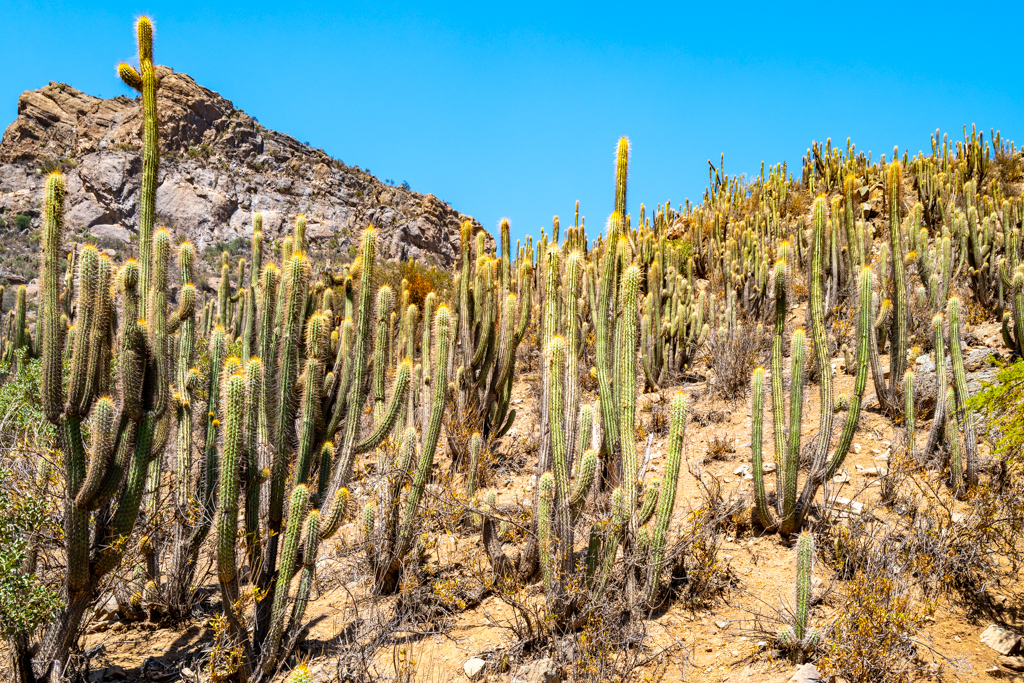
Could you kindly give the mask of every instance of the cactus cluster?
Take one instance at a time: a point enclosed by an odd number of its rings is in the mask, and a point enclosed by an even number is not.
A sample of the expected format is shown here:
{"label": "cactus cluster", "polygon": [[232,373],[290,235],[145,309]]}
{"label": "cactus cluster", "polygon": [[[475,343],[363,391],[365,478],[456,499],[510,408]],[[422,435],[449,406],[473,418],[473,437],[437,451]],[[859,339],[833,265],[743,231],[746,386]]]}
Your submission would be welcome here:
{"label": "cactus cluster", "polygon": [[[144,16],[137,22],[138,66],[118,65],[120,79],[141,94],[143,137],[137,256],[118,267],[92,244],[68,249],[64,233],[65,181],[59,172],[46,177],[39,296],[17,287],[0,329],[5,372],[18,373],[39,359],[41,412],[56,431],[63,479],[66,604],[38,645],[37,674],[65,656],[82,631],[82,621],[128,553],[140,558],[129,580],[113,579],[115,594],[129,612],[183,620],[193,607],[203,550],[210,551],[221,592],[225,628],[238,647],[237,678],[271,681],[296,647],[315,582],[318,556],[357,503],[373,594],[393,594],[414,577],[421,531],[429,528],[440,460],[447,447],[462,531],[479,528],[498,584],[539,579],[558,627],[580,627],[611,591],[622,590],[632,606],[654,607],[663,599],[687,419],[687,400],[681,391],[670,398],[664,466],[648,475],[652,454],[638,446],[638,395],[697,379],[706,354],[738,345],[741,335],[771,336],[770,360],[752,372],[751,415],[754,517],[761,528],[797,539],[797,587],[794,620],[777,636],[781,646],[806,654],[821,636],[809,623],[814,542],[804,525],[821,487],[841,469],[859,425],[870,370],[880,411],[903,424],[907,454],[923,463],[941,462],[955,495],[968,498],[979,487],[978,428],[971,412],[963,346],[968,305],[997,311],[1011,356],[1024,357],[1024,262],[1020,259],[1024,199],[1008,196],[992,178],[990,153],[1009,154],[972,129],[956,146],[934,135],[931,155],[872,161],[853,147],[812,143],[797,184],[783,163],[747,180],[713,165],[702,203],[628,213],[629,141],[617,143],[612,214],[598,239],[589,239],[578,203],[574,222],[512,246],[508,220],[502,220],[497,248],[470,221],[461,225],[458,266],[449,300],[441,290],[416,299],[409,281],[385,283],[374,227],[364,230],[355,260],[337,270],[312,262],[303,214],[280,241],[264,238],[262,214],[253,212],[251,253],[236,261],[222,253],[216,292],[205,295],[195,247],[174,241],[155,221],[160,142],[152,23]],[[539,373],[539,444],[531,515],[520,554],[509,557],[502,541],[514,520],[502,520],[488,465],[513,439],[516,373],[536,362]],[[922,371],[908,369],[915,343],[935,350],[935,407],[926,440],[917,438]],[[820,407],[815,440],[804,438],[805,393],[816,382]],[[850,395],[833,396],[833,356],[840,351],[854,382]],[[850,311],[854,341],[833,349],[828,324]],[[765,481],[766,401],[770,406],[775,479],[774,497]],[[793,321],[804,283],[808,287],[806,321]],[[818,193],[808,216],[793,188]],[[301,664],[291,677],[305,681],[310,671]],[[847,412],[837,436],[835,413]],[[911,186],[920,201],[904,202]]]}

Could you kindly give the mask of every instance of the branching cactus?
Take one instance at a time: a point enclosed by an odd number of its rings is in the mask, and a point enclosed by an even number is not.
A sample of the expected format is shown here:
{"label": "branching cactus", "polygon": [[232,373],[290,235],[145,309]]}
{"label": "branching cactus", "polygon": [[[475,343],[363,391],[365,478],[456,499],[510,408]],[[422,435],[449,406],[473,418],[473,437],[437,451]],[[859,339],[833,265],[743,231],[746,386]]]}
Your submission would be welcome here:
{"label": "branching cactus", "polygon": [[[892,315],[888,317],[884,302],[878,319],[879,325],[871,329],[871,371],[879,403],[883,411],[891,416],[901,416],[904,409],[899,385],[907,365],[909,304],[905,271],[904,242],[901,196],[901,166],[898,160],[889,165],[886,190],[889,201],[889,220],[892,278]],[[879,357],[887,335],[889,340],[889,370],[887,379],[881,368]],[[881,268],[883,278],[886,268],[883,257]]]}
{"label": "branching cactus", "polygon": [[[417,443],[415,428],[409,427],[405,430],[394,467],[381,482],[376,503],[370,503],[364,511],[364,534],[367,548],[374,571],[374,590],[383,593],[394,592],[400,580],[402,568],[412,545],[419,509],[433,463],[437,447],[448,386],[447,373],[454,321],[449,307],[441,305],[434,316],[434,334],[433,365],[431,371],[432,392],[429,417],[419,447],[419,457],[412,472]],[[407,358],[400,367],[404,369],[404,381],[408,381],[411,362]],[[411,482],[403,502],[400,494],[402,486],[411,476]]]}
{"label": "branching cactus", "polygon": [[[845,460],[858,424],[866,382],[868,359],[868,334],[871,327],[870,306],[873,278],[869,268],[862,269],[859,280],[859,313],[857,322],[856,376],[846,421],[836,449],[829,456],[832,427],[831,365],[825,342],[822,306],[813,304],[815,290],[820,294],[823,222],[821,214],[825,200],[819,197],[815,205],[815,237],[812,257],[810,314],[821,386],[821,422],[818,441],[811,467],[797,499],[801,444],[803,392],[803,372],[806,338],[802,328],[795,331],[792,342],[792,373],[788,444],[783,437],[785,425],[781,370],[781,331],[784,327],[785,306],[777,308],[776,333],[772,355],[772,401],[777,477],[777,499],[773,510],[767,500],[762,471],[764,370],[760,368],[754,372],[752,412],[752,462],[755,480],[755,514],[759,523],[767,530],[789,535],[799,531],[815,495],[823,482],[832,477]],[[776,268],[776,286],[784,273],[784,263],[780,261]]]}
{"label": "branching cactus", "polygon": [[[486,445],[502,436],[510,429],[515,418],[515,410],[510,408],[511,389],[514,376],[516,350],[524,338],[529,321],[531,302],[531,266],[525,261],[518,268],[518,282],[513,281],[509,250],[509,222],[503,219],[500,227],[502,251],[500,258],[492,258],[483,251],[483,233],[478,233],[475,267],[471,255],[472,223],[464,223],[461,234],[461,269],[458,279],[458,297],[457,338],[462,351],[457,363],[458,414],[452,418],[474,430],[479,431]],[[457,459],[466,460],[468,444],[449,444],[458,447]]]}
{"label": "branching cactus", "polygon": [[[70,352],[70,373],[65,394],[61,369],[65,353],[65,337],[58,285],[60,277],[63,221],[64,180],[58,172],[47,178],[42,267],[42,379],[40,391],[44,414],[58,429],[58,446],[64,454],[67,497],[65,507],[65,534],[67,546],[66,605],[51,625],[40,646],[37,675],[43,675],[54,660],[62,661],[78,635],[85,610],[97,597],[105,576],[121,561],[125,540],[135,525],[151,460],[155,430],[167,406],[169,378],[162,350],[166,349],[166,310],[151,310],[148,321],[140,317],[140,267],[131,260],[118,272],[117,285],[122,299],[118,403],[107,397],[110,355],[114,341],[109,334],[114,315],[114,272],[109,260],[90,245],[83,247],[78,261],[74,323],[76,330]],[[91,457],[87,461],[82,424],[88,419],[92,424]],[[152,297],[155,307],[165,303],[161,297]]]}

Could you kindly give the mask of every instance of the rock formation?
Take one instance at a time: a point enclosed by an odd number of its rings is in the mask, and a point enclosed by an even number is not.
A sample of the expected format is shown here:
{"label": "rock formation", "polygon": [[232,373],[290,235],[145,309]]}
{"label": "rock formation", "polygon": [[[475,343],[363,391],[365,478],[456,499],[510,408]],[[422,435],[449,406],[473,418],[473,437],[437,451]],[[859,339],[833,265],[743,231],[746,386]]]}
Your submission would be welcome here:
{"label": "rock formation", "polygon": [[[346,259],[362,228],[371,223],[378,228],[383,256],[398,259],[414,258],[446,267],[454,263],[459,253],[459,226],[467,219],[479,224],[434,196],[387,185],[365,171],[337,160],[284,134],[267,129],[220,95],[200,86],[189,76],[158,66],[161,82],[157,103],[161,129],[161,159],[156,207],[158,223],[170,229],[177,239],[190,239],[200,251],[251,236],[251,212],[262,211],[264,235],[273,243],[292,227],[296,214],[307,214],[309,247],[314,259]],[[68,190],[67,225],[73,231],[115,252],[127,247],[135,237],[141,166],[142,113],[138,101],[124,96],[107,99],[90,96],[65,84],[53,83],[20,95],[17,119],[5,130],[0,148],[0,237],[6,249],[0,256],[0,280],[18,281],[28,277],[28,267],[36,261],[31,231],[39,227],[45,174],[54,167],[65,171]]]}

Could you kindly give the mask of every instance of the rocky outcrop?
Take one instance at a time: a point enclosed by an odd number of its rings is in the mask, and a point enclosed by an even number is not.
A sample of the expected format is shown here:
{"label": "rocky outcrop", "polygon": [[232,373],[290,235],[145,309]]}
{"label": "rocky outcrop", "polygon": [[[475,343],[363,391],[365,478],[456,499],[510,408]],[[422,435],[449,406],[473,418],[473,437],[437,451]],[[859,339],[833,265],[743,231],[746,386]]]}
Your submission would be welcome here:
{"label": "rocky outcrop", "polygon": [[[226,99],[196,83],[191,77],[159,66],[160,85],[157,103],[160,126],[161,160],[156,206],[158,221],[180,238],[188,238],[201,250],[252,235],[252,212],[263,211],[263,233],[272,242],[283,235],[301,212],[307,216],[310,248],[314,258],[345,258],[365,225],[377,226],[383,255],[398,259],[414,258],[447,267],[454,263],[459,253],[461,222],[472,220],[433,196],[387,185],[359,167],[352,167],[286,135],[265,128]],[[64,170],[68,189],[67,228],[114,250],[129,244],[136,232],[141,164],[142,116],[139,101],[122,96],[110,99],[95,98],[64,84],[52,82],[43,88],[20,95],[17,118],[7,129],[0,144],[0,214],[4,243],[32,245],[27,233],[38,227],[46,172],[55,167]],[[0,255],[0,264],[8,263],[10,251]]]}

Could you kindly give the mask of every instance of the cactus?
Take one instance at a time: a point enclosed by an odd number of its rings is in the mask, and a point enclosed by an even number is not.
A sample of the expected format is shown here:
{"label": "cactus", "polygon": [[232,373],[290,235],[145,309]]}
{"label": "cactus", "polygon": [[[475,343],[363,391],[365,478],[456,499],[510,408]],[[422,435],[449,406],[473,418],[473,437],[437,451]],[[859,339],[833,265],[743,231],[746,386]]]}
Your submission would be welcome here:
{"label": "cactus", "polygon": [[[752,459],[755,481],[755,511],[758,522],[767,530],[789,535],[799,530],[813,498],[824,481],[832,477],[846,458],[858,423],[866,384],[870,331],[873,327],[870,315],[872,274],[869,268],[863,268],[859,280],[859,311],[857,323],[856,372],[854,391],[849,400],[849,409],[840,439],[832,455],[828,455],[829,439],[820,438],[810,470],[797,500],[803,394],[803,367],[806,339],[802,328],[794,331],[792,345],[792,373],[788,443],[782,448],[785,421],[782,414],[782,393],[781,376],[775,377],[776,367],[781,372],[781,343],[777,338],[773,345],[773,414],[777,469],[783,470],[779,477],[780,499],[774,513],[767,503],[762,471],[763,412],[764,369],[755,370],[753,381],[754,387],[752,411]],[[820,377],[830,385],[821,389],[822,399],[821,412],[829,415],[821,417],[823,434],[831,434],[831,417],[833,413],[830,377],[831,369],[828,355],[819,351],[815,353]],[[812,265],[812,284],[821,277],[819,249],[821,242],[816,236]],[[810,309],[812,328],[823,333],[821,306],[812,305]],[[784,273],[784,266],[776,265],[776,280]],[[777,317],[785,316],[784,307],[777,307]],[[783,326],[776,318],[776,338]],[[824,203],[820,197],[816,204]]]}
{"label": "cactus", "polygon": [[555,536],[552,532],[552,516],[554,507],[555,487],[555,480],[550,472],[546,472],[541,476],[538,486],[540,491],[539,500],[538,524],[540,563],[545,591],[551,594],[555,578],[559,572],[556,566],[555,547]]}
{"label": "cactus", "polygon": [[[389,493],[383,509],[387,513],[384,520],[386,542],[379,547],[373,547],[371,557],[374,567],[374,589],[388,594],[396,588],[405,558],[411,548],[418,510],[433,463],[439,436],[448,382],[447,378],[453,321],[452,314],[447,306],[441,305],[434,316],[434,363],[431,382],[433,390],[430,405],[429,419],[423,433],[419,457],[401,515],[391,512],[392,506],[397,505],[395,488],[400,479],[387,486]],[[412,460],[415,449],[415,430],[408,428],[403,439],[401,461],[396,469],[400,476],[404,476]],[[375,537],[374,528],[365,529],[367,541]],[[403,364],[407,369],[410,365],[406,360]]]}
{"label": "cactus", "polygon": [[677,392],[672,401],[671,407],[670,430],[668,457],[658,499],[657,514],[650,542],[647,583],[645,601],[649,604],[654,602],[659,586],[663,563],[666,534],[674,507],[678,476],[680,466],[686,417],[686,401],[681,391]]}
{"label": "cactus", "polygon": [[944,439],[945,424],[949,407],[946,402],[948,384],[946,370],[945,345],[943,330],[943,316],[941,312],[933,317],[932,322],[936,375],[935,383],[936,401],[932,422],[926,447],[925,454],[935,453]]}
{"label": "cactus", "polygon": [[[952,360],[953,378],[953,386],[955,390],[955,400],[956,419],[962,425],[964,434],[964,448],[966,487],[973,490],[978,484],[978,457],[973,417],[967,403],[970,397],[968,390],[961,344],[960,325],[960,299],[952,296],[947,303],[947,314],[949,322],[950,354]],[[949,406],[947,401],[947,411]]]}
{"label": "cactus", "polygon": [[[42,336],[43,344],[40,394],[43,413],[52,424],[58,422],[63,406],[63,373],[62,354],[57,352],[64,344],[64,329],[60,323],[59,300],[59,268],[65,192],[65,184],[62,174],[55,172],[47,177],[44,212],[42,280],[41,286],[42,308],[38,325],[43,328]],[[23,297],[19,289],[18,302],[23,307]]]}
{"label": "cactus", "polygon": [[[138,516],[147,473],[155,451],[153,439],[167,406],[169,378],[166,354],[166,303],[164,298],[140,288],[140,266],[131,260],[121,269],[117,279],[122,302],[118,383],[119,405],[107,396],[115,302],[113,291],[114,270],[108,258],[86,244],[76,264],[75,300],[73,310],[74,336],[65,334],[67,309],[61,305],[60,281],[64,183],[59,173],[48,176],[44,208],[41,301],[37,330],[43,370],[40,392],[44,415],[58,430],[57,446],[64,452],[65,502],[65,534],[68,560],[64,586],[67,601],[41,640],[37,676],[56,658],[62,661],[80,631],[82,617],[102,586],[106,575],[120,563],[126,545],[115,541],[130,535]],[[20,291],[16,307],[12,347],[29,347],[24,322],[24,291]],[[140,20],[140,48],[144,55],[151,38],[148,20]],[[82,430],[83,421],[89,420],[92,432],[88,465]],[[62,385],[66,342],[69,354],[70,370],[65,394]],[[161,265],[146,262],[147,273]],[[150,310],[145,318],[141,314],[148,299]],[[155,262],[166,254],[153,254]],[[103,507],[102,516],[92,514]]]}
{"label": "cactus", "polygon": [[815,649],[820,639],[820,631],[815,628],[809,628],[809,619],[812,590],[814,552],[814,536],[808,531],[803,531],[797,539],[797,563],[796,600],[793,623],[785,627],[778,635],[779,642],[782,647],[798,655],[801,660],[808,653]]}
{"label": "cactus", "polygon": [[[157,177],[159,164],[158,121],[156,107],[156,91],[159,85],[153,61],[153,24],[147,16],[140,16],[136,25],[138,44],[139,70],[124,62],[118,64],[118,73],[124,84],[142,94],[143,126],[143,161],[139,216],[139,258],[141,265],[139,283],[139,290],[145,294],[150,291],[152,264],[152,247]],[[149,303],[143,298],[140,309],[141,317],[146,317]]]}

